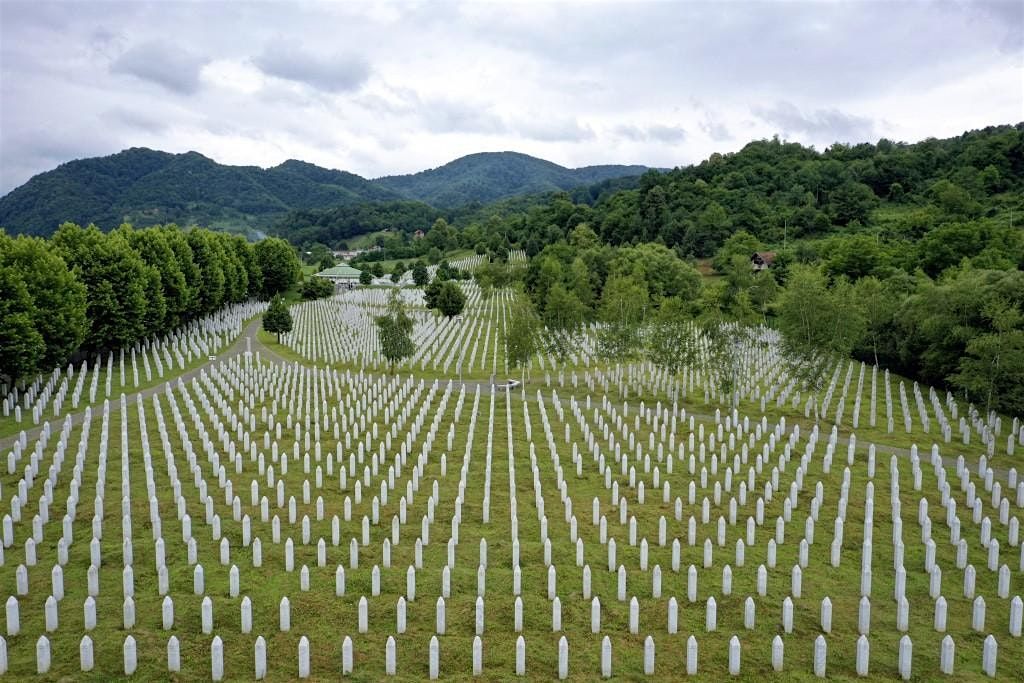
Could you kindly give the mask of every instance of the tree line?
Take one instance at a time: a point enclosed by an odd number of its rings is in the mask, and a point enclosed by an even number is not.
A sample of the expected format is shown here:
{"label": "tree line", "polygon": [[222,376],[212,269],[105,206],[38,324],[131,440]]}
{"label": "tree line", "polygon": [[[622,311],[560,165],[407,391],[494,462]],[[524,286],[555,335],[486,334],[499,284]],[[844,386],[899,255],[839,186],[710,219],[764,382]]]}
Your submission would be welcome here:
{"label": "tree line", "polygon": [[106,234],[95,227],[64,223],[50,239],[22,235],[13,237],[0,230],[0,376],[9,384],[64,365],[78,353],[99,353],[127,347],[140,341],[168,333],[183,323],[213,312],[224,305],[256,297],[270,297],[289,288],[299,278],[300,266],[295,250],[285,241],[275,237],[253,244],[241,237],[199,228],[184,230],[172,225],[135,229],[126,224]]}

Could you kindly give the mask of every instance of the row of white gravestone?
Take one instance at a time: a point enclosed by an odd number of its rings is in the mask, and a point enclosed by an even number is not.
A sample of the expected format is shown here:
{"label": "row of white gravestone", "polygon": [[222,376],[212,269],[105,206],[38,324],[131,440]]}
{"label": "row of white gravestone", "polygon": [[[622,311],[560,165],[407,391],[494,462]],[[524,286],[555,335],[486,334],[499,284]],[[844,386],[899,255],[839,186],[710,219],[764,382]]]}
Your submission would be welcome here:
{"label": "row of white gravestone", "polygon": [[[824,635],[818,635],[812,643],[812,666],[814,675],[820,679],[828,676],[828,643]],[[220,681],[225,679],[224,641],[215,635],[210,644],[210,669],[212,681]],[[981,669],[989,677],[997,676],[998,644],[993,635],[987,635],[982,644]],[[908,680],[913,676],[913,642],[905,635],[899,640],[897,666],[901,678]],[[266,639],[259,635],[253,645],[253,674],[258,681],[268,675],[268,655]],[[43,634],[35,643],[36,671],[40,676],[51,672],[52,652],[50,640]],[[856,643],[856,674],[862,678],[870,675],[871,646],[867,636],[861,634]],[[297,648],[297,675],[301,680],[311,676],[311,644],[307,636],[300,636]],[[939,657],[941,673],[954,676],[956,644],[948,634],[941,640]],[[138,649],[135,637],[128,634],[122,645],[124,675],[131,676],[136,673],[138,666]],[[95,666],[94,640],[86,634],[79,643],[80,671],[91,672]],[[432,680],[439,678],[441,659],[440,640],[432,635],[428,644],[428,677]],[[733,635],[728,642],[728,665],[730,676],[741,674],[742,645],[737,635]],[[697,638],[691,634],[685,644],[685,671],[688,676],[697,675],[699,650]],[[170,636],[166,647],[168,673],[181,673],[180,640],[175,636]],[[393,636],[388,636],[384,648],[384,671],[387,676],[397,676],[397,642]],[[560,681],[569,676],[569,642],[564,635],[559,638],[556,675]],[[600,673],[602,679],[613,676],[612,644],[608,635],[601,640]],[[656,674],[656,648],[654,639],[648,635],[643,642],[643,674],[650,675]],[[352,639],[346,635],[341,648],[341,675],[351,675],[354,671],[354,651]],[[781,636],[776,635],[771,642],[771,664],[775,672],[784,672],[785,644]],[[525,638],[519,635],[515,643],[515,676],[527,675],[527,647]],[[484,675],[482,638],[477,634],[472,642],[472,675]],[[8,655],[6,641],[0,637],[0,676],[8,672]]]}
{"label": "row of white gravestone", "polygon": [[[241,304],[233,304],[204,318],[191,322],[159,339],[143,341],[127,350],[123,349],[119,352],[119,374],[115,372],[113,352],[109,353],[105,364],[99,356],[92,365],[91,385],[88,389],[88,403],[96,403],[100,370],[106,368],[105,396],[109,398],[112,394],[114,377],[119,375],[121,389],[138,388],[143,380],[149,383],[155,377],[163,378],[165,365],[171,371],[175,365],[182,370],[193,357],[202,357],[216,352],[231,342],[241,331],[243,322],[265,310],[268,305],[264,302],[249,302]],[[84,360],[77,372],[70,364],[66,370],[56,368],[45,377],[41,375],[33,381],[25,393],[20,395],[15,388],[0,401],[3,417],[12,417],[17,422],[22,422],[22,409],[30,410],[33,424],[39,425],[50,405],[53,417],[62,416],[66,401],[73,410],[79,408],[89,370],[89,362]],[[130,372],[126,373],[125,360],[130,362]],[[138,361],[141,357],[143,366],[141,376]]]}
{"label": "row of white gravestone", "polygon": [[[294,321],[293,330],[283,336],[282,341],[305,357],[315,361],[358,363],[362,367],[383,369],[385,365],[381,354],[373,319],[381,309],[384,300],[375,290],[358,290],[332,298],[299,304],[292,309]],[[465,361],[465,370],[496,370],[501,351],[497,329],[503,325],[502,309],[510,299],[509,292],[503,291],[490,300],[481,301],[478,288],[470,287],[467,291],[468,296],[465,322],[445,318],[437,319],[415,310],[412,315],[416,324],[412,335],[417,348],[406,364],[411,368],[439,370],[446,373],[455,365]],[[399,290],[412,303],[423,303],[405,290]]]}

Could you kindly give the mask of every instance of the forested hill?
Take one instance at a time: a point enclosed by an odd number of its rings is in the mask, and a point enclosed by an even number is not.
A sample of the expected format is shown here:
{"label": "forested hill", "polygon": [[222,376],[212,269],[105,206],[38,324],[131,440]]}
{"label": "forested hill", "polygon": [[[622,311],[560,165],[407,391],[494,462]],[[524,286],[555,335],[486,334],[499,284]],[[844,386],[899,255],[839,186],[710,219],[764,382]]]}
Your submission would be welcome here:
{"label": "forested hill", "polygon": [[290,212],[332,208],[362,203],[413,199],[448,208],[471,202],[485,202],[514,195],[572,188],[626,175],[640,175],[646,168],[630,166],[597,166],[571,170],[530,156],[512,153],[481,154],[463,158],[437,169],[413,175],[369,180],[351,173],[323,168],[293,159],[272,168],[222,165],[198,153],[173,154],[142,148],[132,148],[113,155],[72,161],[38,175],[0,199],[0,225],[10,233],[49,235],[63,222],[94,223],[106,231],[126,222],[139,226],[173,223],[184,225],[195,224],[233,231],[264,230]]}
{"label": "forested hill", "polygon": [[440,208],[450,208],[474,202],[485,203],[517,195],[538,194],[592,185],[613,178],[642,175],[648,167],[633,165],[601,165],[572,169],[524,154],[506,151],[474,154],[462,157],[440,167],[409,175],[383,177],[373,181],[381,186],[397,192],[408,198],[418,200]]}
{"label": "forested hill", "polygon": [[400,199],[399,195],[354,174],[324,168],[292,159],[270,169],[222,165],[198,153],[173,154],[142,148],[132,148],[110,156],[72,161],[38,175],[0,199],[0,225],[12,233],[50,235],[63,222],[94,223],[106,231],[126,222],[141,226],[164,223],[195,224],[231,230],[262,229],[290,210],[342,205],[355,202]]}

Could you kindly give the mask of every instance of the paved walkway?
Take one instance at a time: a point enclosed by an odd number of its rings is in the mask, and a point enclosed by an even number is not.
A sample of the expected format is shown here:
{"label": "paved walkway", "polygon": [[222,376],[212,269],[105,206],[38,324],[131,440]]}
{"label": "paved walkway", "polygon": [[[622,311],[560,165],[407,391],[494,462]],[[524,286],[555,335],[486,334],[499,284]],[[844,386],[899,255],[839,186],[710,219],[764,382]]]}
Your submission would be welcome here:
{"label": "paved walkway", "polygon": [[[240,355],[250,348],[254,354],[258,351],[262,357],[278,362],[287,362],[259,341],[257,336],[262,320],[260,316],[247,323],[243,331],[232,344],[219,352],[213,361],[208,360],[199,366],[151,387],[125,395],[128,402],[133,404],[139,395],[144,399],[163,392],[167,383],[175,383],[180,380],[187,382],[196,377],[204,370],[213,364]],[[0,439],[0,450],[10,449],[20,436],[16,434]],[[31,444],[42,432],[42,425],[24,429]],[[69,413],[73,426],[81,423],[85,414],[85,408],[77,412]],[[52,430],[61,426],[67,415],[57,417],[48,417]],[[110,397],[110,407],[112,413],[120,410],[120,395]],[[92,406],[94,412],[102,408],[102,400]]]}

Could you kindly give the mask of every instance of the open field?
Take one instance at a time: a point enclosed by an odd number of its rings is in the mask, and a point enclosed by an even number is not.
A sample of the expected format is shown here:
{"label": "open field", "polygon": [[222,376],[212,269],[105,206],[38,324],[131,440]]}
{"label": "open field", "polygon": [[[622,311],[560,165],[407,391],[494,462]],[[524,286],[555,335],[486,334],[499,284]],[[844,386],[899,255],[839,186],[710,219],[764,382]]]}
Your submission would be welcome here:
{"label": "open field", "polygon": [[[839,364],[817,395],[821,417],[817,428],[805,393],[780,369],[771,338],[746,354],[735,412],[719,405],[713,378],[700,369],[671,378],[649,366],[606,367],[582,338],[570,358],[536,357],[525,385],[513,391],[491,388],[489,376],[506,377],[501,339],[510,291],[484,298],[470,287],[470,305],[459,323],[416,310],[418,354],[390,375],[376,356],[371,315],[386,293],[366,290],[293,307],[296,328],[280,346],[261,334],[252,356],[238,355],[207,365],[199,376],[105,413],[100,405],[79,423],[50,418],[49,436],[31,434],[19,445],[5,444],[0,500],[5,512],[0,597],[9,596],[4,634],[8,676],[35,676],[43,653],[50,657],[43,679],[113,680],[132,670],[137,680],[292,678],[379,680],[389,672],[389,637],[394,638],[394,672],[399,680],[470,679],[477,665],[484,680],[532,679],[595,680],[607,665],[613,679],[677,680],[692,663],[705,681],[729,677],[733,636],[740,680],[806,680],[816,677],[815,648],[825,646],[824,674],[841,681],[858,677],[858,648],[868,647],[871,678],[929,680],[943,677],[943,638],[954,645],[948,662],[957,680],[981,680],[986,636],[998,644],[993,672],[1001,680],[1024,679],[1024,641],[1019,637],[1024,565],[1018,522],[1024,502],[1018,423],[981,417],[954,399],[856,364]],[[92,657],[92,669],[83,672],[83,646]],[[436,673],[429,653],[436,637]]]}

